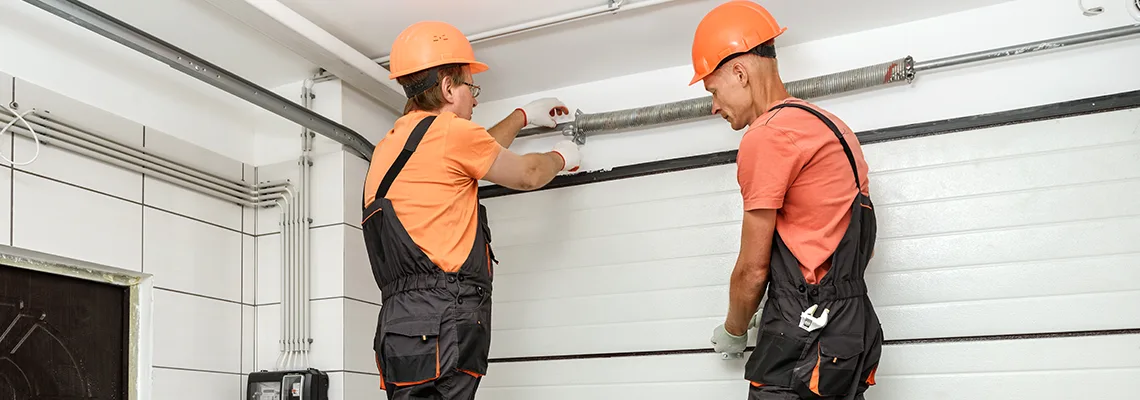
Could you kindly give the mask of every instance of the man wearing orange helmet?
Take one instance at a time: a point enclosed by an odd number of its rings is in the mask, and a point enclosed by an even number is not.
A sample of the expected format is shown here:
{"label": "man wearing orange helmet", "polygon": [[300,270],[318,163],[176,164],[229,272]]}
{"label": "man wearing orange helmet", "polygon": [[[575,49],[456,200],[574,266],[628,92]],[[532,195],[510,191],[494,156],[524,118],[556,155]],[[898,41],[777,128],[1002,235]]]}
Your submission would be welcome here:
{"label": "man wearing orange helmet", "polygon": [[774,39],[784,32],[767,10],[752,1],[737,1],[724,3],[707,13],[696,29],[692,50],[694,75],[689,85],[702,81],[713,100],[712,111],[728,121],[734,130],[749,128],[741,140],[737,157],[738,177],[744,208],[740,252],[730,280],[728,313],[725,322],[714,329],[711,341],[723,358],[743,357],[749,326],[759,326],[757,343],[745,366],[745,378],[751,382],[749,399],[861,399],[865,390],[873,383],[881,352],[882,331],[863,278],[876,240],[876,220],[868,187],[867,166],[857,137],[839,118],[810,103],[790,96],[779,76]]}
{"label": "man wearing orange helmet", "polygon": [[517,109],[491,129],[485,129],[470,120],[479,90],[472,75],[487,70],[488,66],[475,60],[471,43],[457,28],[443,22],[416,23],[403,31],[394,41],[390,62],[391,76],[404,87],[408,100],[403,116],[376,146],[365,183],[362,225],[373,276],[383,296],[373,345],[382,388],[390,399],[473,399],[482,376],[486,373],[491,336],[491,299],[494,259],[485,208],[477,201],[478,181],[482,179],[515,189],[530,190],[546,185],[558,172],[577,170],[579,159],[578,146],[569,141],[559,142],[551,152],[519,155],[507,150],[519,130],[529,124],[554,127],[554,114],[568,114],[568,109],[556,99],[541,99]]}

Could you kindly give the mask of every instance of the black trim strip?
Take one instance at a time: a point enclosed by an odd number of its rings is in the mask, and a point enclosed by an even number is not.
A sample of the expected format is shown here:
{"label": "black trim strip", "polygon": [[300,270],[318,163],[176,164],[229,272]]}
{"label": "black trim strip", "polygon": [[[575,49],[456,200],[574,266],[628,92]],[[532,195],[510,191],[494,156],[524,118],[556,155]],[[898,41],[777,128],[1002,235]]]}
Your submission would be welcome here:
{"label": "black trim strip", "polygon": [[[1018,340],[1083,337],[1126,335],[1140,335],[1140,328],[1129,329],[1078,331],[1023,334],[990,335],[896,340],[884,340],[884,346],[947,343],[987,341]],[[597,359],[680,355],[701,354],[714,354],[713,348],[702,348],[700,349],[686,349],[651,351],[582,354],[543,356],[531,356],[489,359],[489,363],[508,363]],[[753,352],[754,346],[746,347],[746,352]]]}
{"label": "black trim strip", "polygon": [[[871,130],[857,133],[862,145],[994,127],[1127,109],[1140,107],[1140,90],[1024,108]],[[735,163],[737,150],[720,152],[616,167],[608,170],[582,173],[557,177],[544,187],[534,191],[545,190],[687,170]],[[480,186],[479,199],[499,197],[524,192],[497,185]]]}

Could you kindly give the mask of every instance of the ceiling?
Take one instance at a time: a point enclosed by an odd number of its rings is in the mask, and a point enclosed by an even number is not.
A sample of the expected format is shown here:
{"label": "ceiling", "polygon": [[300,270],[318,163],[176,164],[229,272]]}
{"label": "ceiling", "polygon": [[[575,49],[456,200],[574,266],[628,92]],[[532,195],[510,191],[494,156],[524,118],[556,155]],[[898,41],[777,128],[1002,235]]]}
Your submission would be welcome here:
{"label": "ceiling", "polygon": [[[725,0],[674,0],[658,5],[602,16],[476,44],[476,56],[493,68],[476,79],[484,89],[479,100],[490,101],[534,92],[687,63],[692,32],[704,13]],[[203,0],[83,0],[98,9],[263,86],[273,88],[311,76],[317,66]],[[514,1],[500,0],[462,1],[448,0],[278,0],[370,58],[386,55],[395,36],[412,22],[430,19],[449,21],[467,34],[471,34],[607,4],[605,0]],[[777,44],[783,46],[911,21],[1008,1],[1004,0],[969,0],[941,1],[887,0],[840,1],[828,0],[773,0],[762,1],[789,30]],[[627,6],[644,0],[625,0]]]}
{"label": "ceiling", "polygon": [[[692,33],[704,13],[726,0],[675,0],[662,4],[590,19],[476,44],[476,56],[491,66],[491,70],[476,78],[484,89],[479,99],[488,101],[617,76],[680,65],[688,63]],[[354,0],[280,0],[297,12],[371,58],[387,55],[393,40],[403,28],[416,21],[433,19],[450,22],[469,35],[475,33],[607,4],[607,0],[569,0],[547,1],[492,0],[470,1],[436,0],[397,1]],[[788,30],[777,45],[784,46],[916,20],[998,3],[1006,0],[966,0],[944,1],[884,0],[843,1],[826,0],[760,0]],[[627,6],[640,0],[625,0]]]}

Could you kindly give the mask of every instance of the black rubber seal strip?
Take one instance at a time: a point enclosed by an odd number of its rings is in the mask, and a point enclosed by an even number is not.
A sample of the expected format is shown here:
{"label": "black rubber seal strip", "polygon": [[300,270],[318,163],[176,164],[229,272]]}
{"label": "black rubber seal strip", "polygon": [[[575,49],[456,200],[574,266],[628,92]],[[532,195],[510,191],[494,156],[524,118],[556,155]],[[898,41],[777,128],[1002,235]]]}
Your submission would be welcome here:
{"label": "black rubber seal strip", "polygon": [[[984,114],[884,128],[857,133],[862,145],[981,129],[993,127],[1113,111],[1140,107],[1140,90],[1043,105]],[[719,152],[617,167],[607,170],[581,173],[557,177],[544,187],[533,191],[546,190],[695,169],[736,163],[737,150]],[[498,185],[490,185],[479,188],[479,199],[485,199],[527,192],[511,189]]]}
{"label": "black rubber seal strip", "polygon": [[[947,343],[989,341],[1041,339],[1103,336],[1126,335],[1140,335],[1140,328],[1133,329],[1099,330],[1040,333],[951,337],[920,339],[886,340],[883,346]],[[703,348],[701,349],[687,349],[652,351],[606,353],[517,357],[489,359],[489,363],[509,363],[597,359],[680,355],[701,354],[715,354],[712,348]],[[754,346],[746,347],[745,352],[753,352]]]}

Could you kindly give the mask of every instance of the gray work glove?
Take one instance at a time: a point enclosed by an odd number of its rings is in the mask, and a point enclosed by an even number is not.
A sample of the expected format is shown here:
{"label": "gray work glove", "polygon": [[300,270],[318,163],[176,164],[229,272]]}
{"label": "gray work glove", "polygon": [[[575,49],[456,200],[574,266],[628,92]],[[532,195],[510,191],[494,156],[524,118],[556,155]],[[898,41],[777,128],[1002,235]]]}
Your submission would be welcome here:
{"label": "gray work glove", "polygon": [[715,327],[711,340],[713,346],[714,352],[721,354],[722,359],[738,359],[743,357],[743,352],[746,346],[747,336],[747,332],[743,335],[737,336],[727,333],[723,323]]}
{"label": "gray work glove", "polygon": [[[727,332],[722,323],[714,329],[711,341],[715,352],[721,354],[722,359],[736,359],[743,358],[743,352],[747,345],[747,330],[744,335],[738,336],[733,335]],[[757,311],[751,319],[746,329],[751,329],[759,327],[764,305],[768,297],[764,297],[761,302]]]}

